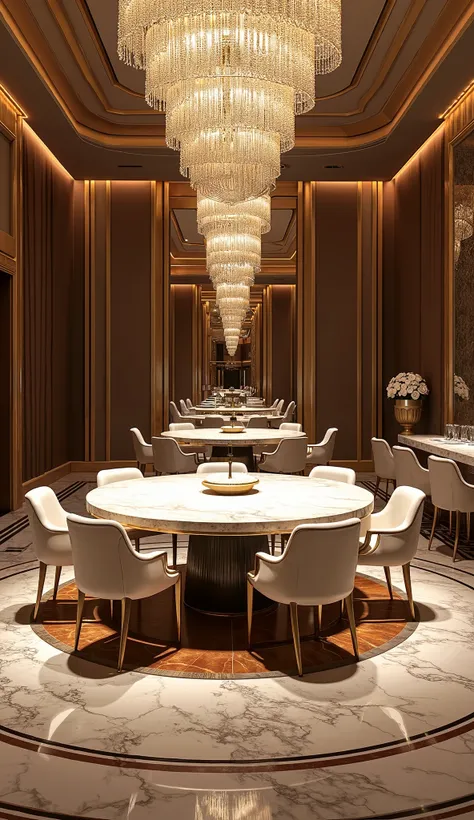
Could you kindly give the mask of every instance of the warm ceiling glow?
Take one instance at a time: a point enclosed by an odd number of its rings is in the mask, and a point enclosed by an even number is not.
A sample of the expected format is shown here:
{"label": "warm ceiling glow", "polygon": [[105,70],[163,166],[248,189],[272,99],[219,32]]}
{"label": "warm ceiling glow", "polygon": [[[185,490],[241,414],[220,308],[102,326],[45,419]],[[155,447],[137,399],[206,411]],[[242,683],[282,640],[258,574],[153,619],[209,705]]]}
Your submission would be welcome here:
{"label": "warm ceiling glow", "polygon": [[460,104],[465,97],[474,87],[474,80],[471,80],[470,82],[464,89],[453,101],[444,112],[440,115],[439,119],[445,119],[448,115],[452,113],[455,108]]}
{"label": "warm ceiling glow", "polygon": [[4,85],[0,83],[0,94],[2,94],[6,97],[8,101],[15,110],[17,114],[19,114],[23,118],[28,118],[28,116],[24,110],[9,92]]}

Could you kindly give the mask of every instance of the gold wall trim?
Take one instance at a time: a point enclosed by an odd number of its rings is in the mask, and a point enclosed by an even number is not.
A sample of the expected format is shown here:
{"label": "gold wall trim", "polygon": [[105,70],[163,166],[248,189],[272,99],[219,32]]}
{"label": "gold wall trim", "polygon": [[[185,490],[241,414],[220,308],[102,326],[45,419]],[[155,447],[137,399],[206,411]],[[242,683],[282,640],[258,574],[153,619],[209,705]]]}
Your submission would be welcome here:
{"label": "gold wall trim", "polygon": [[15,274],[17,268],[17,264],[16,260],[9,256],[1,252],[0,253],[0,269],[10,274]]}
{"label": "gold wall trim", "polygon": [[84,453],[87,461],[91,455],[91,224],[90,217],[91,195],[91,181],[84,181],[84,199],[83,203],[84,209],[84,352],[85,356],[84,367],[85,378],[84,391],[84,416],[85,420],[84,439]]}
{"label": "gold wall trim", "polygon": [[372,375],[373,389],[375,394],[374,437],[382,437],[383,393],[384,389],[383,380],[383,182],[372,183],[374,196],[373,213],[374,221],[373,225],[375,250],[375,258],[373,262],[375,266],[375,275],[373,279],[373,290],[372,294],[374,315],[377,317],[374,328],[375,332],[372,341],[374,354]]}
{"label": "gold wall trim", "polygon": [[105,296],[105,378],[106,382],[105,399],[105,446],[106,460],[110,460],[111,456],[111,183],[108,179],[105,184]]}
{"label": "gold wall trim", "polygon": [[71,462],[66,462],[22,484],[22,492],[24,494],[30,490],[38,487],[51,484],[67,475],[71,472]]}
{"label": "gold wall trim", "polygon": [[315,441],[317,425],[316,413],[317,409],[316,402],[317,363],[316,350],[317,331],[316,308],[316,233],[315,228],[317,216],[317,182],[304,182],[299,184],[298,210],[297,257],[297,286],[296,290],[297,312],[297,419],[301,423],[311,442]]}
{"label": "gold wall trim", "polygon": [[362,312],[363,307],[362,303],[363,247],[363,231],[362,182],[357,182],[357,260],[356,303],[356,354],[357,358],[356,371],[357,396],[356,417],[356,455],[358,463],[362,457],[362,402],[363,398],[362,391],[362,357],[363,353],[362,346],[362,323],[363,319]]}
{"label": "gold wall trim", "polygon": [[96,297],[96,239],[97,235],[96,216],[96,181],[92,180],[90,184],[90,301],[90,449],[90,458],[94,461],[96,452],[96,326],[97,320]]}

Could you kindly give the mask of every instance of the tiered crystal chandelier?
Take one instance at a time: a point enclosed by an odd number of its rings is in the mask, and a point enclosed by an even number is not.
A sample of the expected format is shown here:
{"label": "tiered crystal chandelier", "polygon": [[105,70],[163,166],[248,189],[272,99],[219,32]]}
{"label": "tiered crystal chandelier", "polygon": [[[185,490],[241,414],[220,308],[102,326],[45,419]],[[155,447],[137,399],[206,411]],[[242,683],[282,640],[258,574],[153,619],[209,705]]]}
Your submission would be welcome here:
{"label": "tiered crystal chandelier", "polygon": [[241,325],[250,304],[250,286],[254,280],[255,272],[260,269],[261,255],[261,234],[270,230],[271,208],[271,197],[267,195],[235,205],[220,202],[198,195],[197,214],[198,230],[206,237],[207,265],[210,276],[216,289],[216,302],[221,316],[226,344],[229,354],[234,355],[238,344]]}
{"label": "tiered crystal chandelier", "polygon": [[119,0],[119,56],[127,63],[146,71],[146,99],[153,108],[166,111],[166,141],[169,146],[180,151],[181,172],[202,195],[226,202],[242,202],[271,191],[280,172],[280,153],[290,150],[294,144],[294,115],[308,112],[315,103],[315,74],[333,71],[341,63],[341,0],[223,0]]}

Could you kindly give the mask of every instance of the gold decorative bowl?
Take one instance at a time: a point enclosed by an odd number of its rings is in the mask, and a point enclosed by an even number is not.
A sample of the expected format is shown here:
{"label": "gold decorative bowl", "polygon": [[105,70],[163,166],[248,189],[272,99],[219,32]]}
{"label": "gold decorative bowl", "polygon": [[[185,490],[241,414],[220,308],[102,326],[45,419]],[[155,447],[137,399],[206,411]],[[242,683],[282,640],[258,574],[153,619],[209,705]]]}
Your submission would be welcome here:
{"label": "gold decorative bowl", "polygon": [[253,476],[243,473],[236,474],[229,479],[227,475],[222,473],[217,473],[213,474],[208,474],[202,482],[204,488],[209,489],[218,494],[227,495],[233,495],[244,494],[252,490],[259,481],[258,477]]}
{"label": "gold decorative bowl", "polygon": [[237,425],[233,426],[227,425],[222,427],[221,428],[221,432],[226,433],[240,433],[244,432],[246,428],[243,426],[239,426]]}

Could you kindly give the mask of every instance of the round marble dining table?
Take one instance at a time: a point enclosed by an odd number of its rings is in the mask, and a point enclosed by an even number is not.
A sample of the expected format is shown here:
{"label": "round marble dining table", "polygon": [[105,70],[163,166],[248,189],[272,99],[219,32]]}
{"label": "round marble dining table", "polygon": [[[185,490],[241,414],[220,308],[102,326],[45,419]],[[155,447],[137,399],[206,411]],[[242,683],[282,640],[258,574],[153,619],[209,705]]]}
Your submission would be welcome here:
{"label": "round marble dining table", "polygon": [[241,432],[235,433],[223,433],[220,428],[197,428],[193,430],[165,431],[160,434],[165,437],[170,437],[183,444],[194,444],[204,446],[212,446],[212,458],[222,459],[235,457],[246,464],[249,469],[253,469],[254,465],[253,447],[257,445],[269,445],[272,450],[282,440],[288,438],[298,438],[305,437],[305,433],[288,430],[265,428],[247,428]]}
{"label": "round marble dining table", "polygon": [[[129,480],[115,483],[90,491],[86,498],[87,511],[95,517],[115,520],[135,528],[190,536],[186,570],[185,603],[199,610],[219,614],[244,613],[246,604],[246,572],[254,567],[255,553],[268,550],[268,535],[290,533],[298,524],[340,521],[353,517],[363,519],[373,511],[374,498],[370,492],[362,488],[333,481],[283,475],[254,474],[259,480],[254,490],[244,495],[231,496],[219,495],[204,487],[202,481],[209,475],[187,474]],[[262,596],[255,596],[254,608],[265,608],[269,602]]]}

